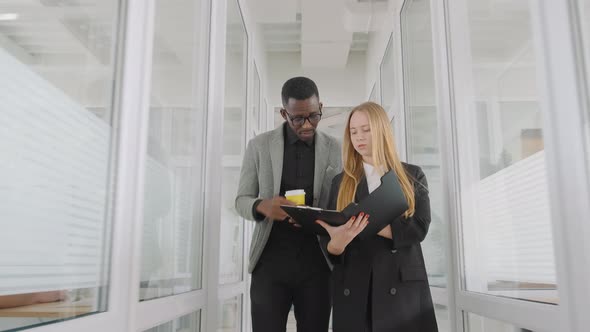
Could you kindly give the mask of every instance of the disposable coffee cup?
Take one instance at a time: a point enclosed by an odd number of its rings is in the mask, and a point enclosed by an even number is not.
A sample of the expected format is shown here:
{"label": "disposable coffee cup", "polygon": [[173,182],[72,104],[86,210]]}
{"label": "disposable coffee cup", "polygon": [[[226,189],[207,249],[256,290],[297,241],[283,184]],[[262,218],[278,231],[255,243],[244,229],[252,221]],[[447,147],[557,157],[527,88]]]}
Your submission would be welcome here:
{"label": "disposable coffee cup", "polygon": [[296,204],[297,205],[305,205],[305,191],[301,189],[299,190],[291,190],[286,192],[285,195],[286,199]]}

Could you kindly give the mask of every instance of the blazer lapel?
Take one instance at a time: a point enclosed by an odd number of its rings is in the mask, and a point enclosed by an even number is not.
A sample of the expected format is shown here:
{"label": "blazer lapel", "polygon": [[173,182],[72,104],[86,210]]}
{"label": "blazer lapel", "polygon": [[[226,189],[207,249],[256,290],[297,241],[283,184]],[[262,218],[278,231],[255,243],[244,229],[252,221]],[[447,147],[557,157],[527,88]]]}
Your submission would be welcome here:
{"label": "blazer lapel", "polygon": [[316,131],[315,152],[315,157],[314,180],[314,190],[313,194],[314,200],[314,205],[318,205],[325,173],[328,166],[330,149],[329,148],[329,141],[320,133]]}
{"label": "blazer lapel", "polygon": [[368,185],[366,177],[363,176],[363,177],[360,181],[355,194],[355,202],[357,203],[369,195]]}
{"label": "blazer lapel", "polygon": [[279,126],[278,128],[274,130],[272,135],[270,147],[270,152],[273,174],[273,185],[274,195],[278,195],[280,192],[280,186],[282,178],[282,174],[284,151],[284,145],[283,126]]}

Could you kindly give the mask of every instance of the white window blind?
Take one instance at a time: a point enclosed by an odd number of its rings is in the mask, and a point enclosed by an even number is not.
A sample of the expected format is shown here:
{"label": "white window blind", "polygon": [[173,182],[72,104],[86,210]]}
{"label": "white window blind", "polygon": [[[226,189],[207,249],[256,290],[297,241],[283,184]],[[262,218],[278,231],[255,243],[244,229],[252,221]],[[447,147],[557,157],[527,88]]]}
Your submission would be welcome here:
{"label": "white window blind", "polygon": [[73,288],[94,287],[104,284],[100,274],[104,269],[103,253],[105,249],[107,187],[111,128],[106,123],[23,64],[4,51],[0,49],[0,184],[0,295]]}
{"label": "white window blind", "polygon": [[501,170],[475,184],[475,192],[477,199],[477,217],[481,226],[480,233],[485,238],[481,242],[486,264],[485,268],[488,280],[551,284],[555,286],[556,280],[550,215],[550,209],[544,151],[540,151]]}

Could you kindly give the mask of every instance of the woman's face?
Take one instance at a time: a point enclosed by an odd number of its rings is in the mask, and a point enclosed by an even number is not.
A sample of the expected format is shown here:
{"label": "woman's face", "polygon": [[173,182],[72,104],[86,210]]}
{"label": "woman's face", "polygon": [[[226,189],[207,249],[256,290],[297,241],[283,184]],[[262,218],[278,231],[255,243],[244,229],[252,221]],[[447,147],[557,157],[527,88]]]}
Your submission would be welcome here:
{"label": "woman's face", "polygon": [[365,112],[357,111],[352,116],[350,120],[350,124],[349,129],[351,141],[355,150],[362,156],[365,161],[370,160],[372,156],[372,148],[371,129],[369,124],[369,120],[368,116]]}

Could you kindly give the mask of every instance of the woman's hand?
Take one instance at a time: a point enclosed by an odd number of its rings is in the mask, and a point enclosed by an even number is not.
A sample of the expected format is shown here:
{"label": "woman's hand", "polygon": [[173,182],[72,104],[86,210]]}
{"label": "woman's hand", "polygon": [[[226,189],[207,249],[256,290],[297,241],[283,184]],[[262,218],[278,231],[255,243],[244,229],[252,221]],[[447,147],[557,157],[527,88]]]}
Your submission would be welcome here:
{"label": "woman's hand", "polygon": [[357,217],[354,216],[349,219],[346,224],[336,227],[328,224],[320,220],[316,220],[316,223],[320,224],[327,231],[330,236],[330,241],[327,248],[330,253],[334,255],[339,255],[343,253],[346,247],[368,224],[369,215],[364,215],[364,213],[360,213]]}

